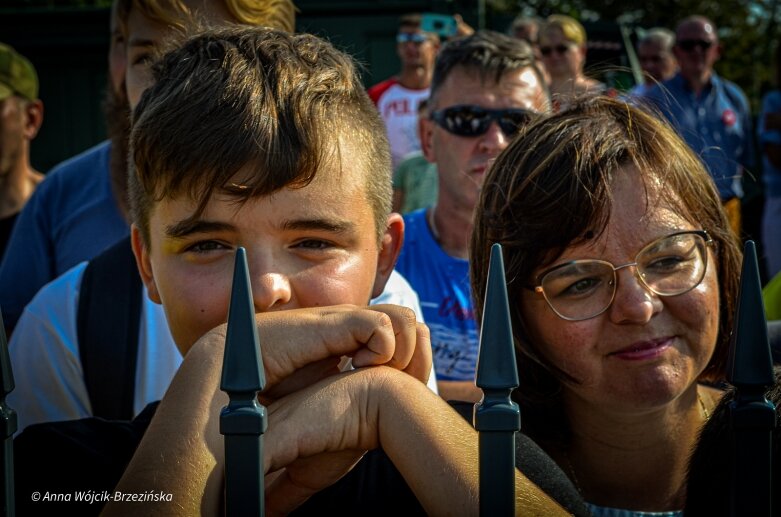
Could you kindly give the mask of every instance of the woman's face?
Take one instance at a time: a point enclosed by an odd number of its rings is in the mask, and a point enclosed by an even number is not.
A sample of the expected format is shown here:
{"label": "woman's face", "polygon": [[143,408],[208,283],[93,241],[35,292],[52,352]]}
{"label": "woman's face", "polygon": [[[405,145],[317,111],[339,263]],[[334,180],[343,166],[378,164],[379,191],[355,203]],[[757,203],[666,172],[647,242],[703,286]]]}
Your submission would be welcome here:
{"label": "woman's face", "polygon": [[[640,412],[662,407],[676,398],[694,384],[707,365],[715,349],[719,320],[719,294],[715,257],[708,247],[707,267],[703,280],[689,292],[675,296],[658,296],[639,283],[634,265],[616,271],[617,285],[612,305],[600,315],[583,321],[568,321],[557,316],[540,293],[525,291],[522,295],[522,314],[531,338],[550,361],[574,378],[579,383],[564,383],[565,399],[598,407],[603,411]],[[597,259],[610,262],[615,266],[634,262],[638,252],[651,242],[675,232],[704,229],[684,219],[671,205],[658,200],[658,188],[649,182],[647,191],[635,167],[627,166],[617,171],[613,187],[613,208],[606,230],[592,242],[570,247],[553,263],[535,271],[536,275],[554,266],[578,259]]]}
{"label": "woman's face", "polygon": [[565,78],[573,79],[581,73],[585,60],[585,50],[572,41],[566,38],[562,31],[557,28],[550,28],[542,33],[540,39],[540,49],[542,56],[542,60],[546,70],[552,77],[564,79]]}

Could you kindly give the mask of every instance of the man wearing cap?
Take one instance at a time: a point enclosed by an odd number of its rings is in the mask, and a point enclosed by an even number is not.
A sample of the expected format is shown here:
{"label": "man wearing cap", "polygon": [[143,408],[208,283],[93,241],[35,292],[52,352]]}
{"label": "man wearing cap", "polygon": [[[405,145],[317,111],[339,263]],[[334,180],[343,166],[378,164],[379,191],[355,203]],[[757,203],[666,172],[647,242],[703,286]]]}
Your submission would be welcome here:
{"label": "man wearing cap", "polygon": [[30,143],[36,136],[43,120],[43,104],[38,98],[38,81],[35,69],[27,59],[19,54],[10,46],[0,43],[0,257],[4,254],[7,242],[18,215],[44,176],[30,165]]}
{"label": "man wearing cap", "polygon": [[57,165],[46,173],[46,177],[19,215],[0,267],[0,305],[7,333],[12,332],[24,309],[39,289],[80,262],[93,258],[105,249],[129,234],[129,228],[124,213],[126,151],[123,145],[129,131],[129,112],[124,86],[125,48],[122,33],[118,30],[125,22],[117,18],[116,1],[111,20],[112,29],[108,59],[109,84],[106,89],[106,118],[109,135],[108,139]]}

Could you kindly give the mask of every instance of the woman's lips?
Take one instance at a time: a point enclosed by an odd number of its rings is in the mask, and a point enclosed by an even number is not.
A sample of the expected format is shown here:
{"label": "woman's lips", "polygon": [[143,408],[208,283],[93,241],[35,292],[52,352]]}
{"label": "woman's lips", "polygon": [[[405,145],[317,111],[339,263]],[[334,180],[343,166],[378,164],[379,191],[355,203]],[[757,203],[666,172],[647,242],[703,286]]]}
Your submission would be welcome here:
{"label": "woman's lips", "polygon": [[638,342],[608,355],[610,356],[626,360],[643,360],[655,358],[660,355],[673,344],[673,336],[646,341]]}

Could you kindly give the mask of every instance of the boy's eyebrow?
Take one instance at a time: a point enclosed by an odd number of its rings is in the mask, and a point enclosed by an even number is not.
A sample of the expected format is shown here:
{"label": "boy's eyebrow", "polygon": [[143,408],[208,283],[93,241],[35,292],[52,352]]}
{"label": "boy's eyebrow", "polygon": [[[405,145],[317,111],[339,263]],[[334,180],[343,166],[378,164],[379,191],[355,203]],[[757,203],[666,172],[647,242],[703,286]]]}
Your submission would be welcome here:
{"label": "boy's eyebrow", "polygon": [[334,233],[346,233],[354,230],[356,225],[352,222],[347,220],[320,219],[303,219],[287,220],[282,223],[282,230],[322,230]]}
{"label": "boy's eyebrow", "polygon": [[[166,237],[174,239],[180,239],[193,234],[226,231],[232,231],[236,229],[234,225],[225,222],[197,219],[188,219],[165,227],[165,233]],[[356,225],[352,221],[342,220],[318,219],[297,219],[284,221],[280,227],[284,230],[316,230],[327,231],[333,233],[348,233],[355,230]]]}
{"label": "boy's eyebrow", "polygon": [[234,226],[224,222],[212,221],[197,219],[186,219],[175,224],[167,226],[165,230],[166,237],[176,239],[180,239],[192,234],[235,230]]}

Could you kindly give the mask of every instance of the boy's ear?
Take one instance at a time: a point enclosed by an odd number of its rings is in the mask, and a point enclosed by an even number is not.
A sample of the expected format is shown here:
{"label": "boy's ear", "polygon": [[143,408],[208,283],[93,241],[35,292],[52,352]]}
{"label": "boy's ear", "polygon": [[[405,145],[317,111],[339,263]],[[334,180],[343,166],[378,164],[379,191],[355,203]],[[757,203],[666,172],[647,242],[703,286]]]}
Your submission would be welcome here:
{"label": "boy's ear", "polygon": [[141,235],[139,228],[135,224],[131,224],[131,243],[137,266],[141,278],[147,289],[149,297],[152,301],[158,304],[162,304],[156,285],[147,247]]}
{"label": "boy's ear", "polygon": [[404,237],[404,222],[402,216],[397,213],[391,213],[388,217],[388,221],[385,233],[382,237],[380,247],[380,251],[378,256],[377,271],[371,297],[375,298],[383,292],[385,285],[393,270],[402,246]]}

